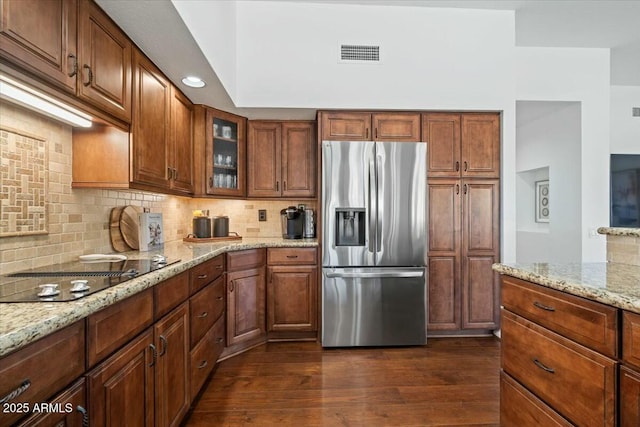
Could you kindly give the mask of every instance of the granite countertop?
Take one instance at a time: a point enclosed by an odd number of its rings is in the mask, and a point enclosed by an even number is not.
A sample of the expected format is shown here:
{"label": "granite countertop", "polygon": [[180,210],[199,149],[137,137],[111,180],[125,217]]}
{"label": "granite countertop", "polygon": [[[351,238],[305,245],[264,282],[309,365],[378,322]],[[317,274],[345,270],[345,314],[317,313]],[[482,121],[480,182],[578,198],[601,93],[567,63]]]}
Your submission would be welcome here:
{"label": "granite countertop", "polygon": [[621,236],[640,237],[640,228],[632,228],[610,227],[601,227],[596,230],[600,234],[606,235]]}
{"label": "granite countertop", "polygon": [[522,264],[518,263],[494,264],[493,269],[500,273],[525,280],[592,300],[637,313],[640,313],[640,266],[629,265],[618,263],[576,263],[562,264],[542,263]]}
{"label": "granite countertop", "polygon": [[250,249],[270,247],[318,247],[316,239],[288,240],[280,238],[243,238],[242,241],[229,241],[222,243],[184,243],[180,241],[166,243],[163,250],[158,252],[128,252],[124,254],[131,258],[147,258],[156,253],[162,253],[169,258],[177,258],[181,261],[161,269],[85,297],[76,301],[48,303],[44,302],[30,303],[0,303],[0,357],[5,355],[53,332],[71,324],[114,303],[153,286],[158,283],[216,256],[227,252]]}

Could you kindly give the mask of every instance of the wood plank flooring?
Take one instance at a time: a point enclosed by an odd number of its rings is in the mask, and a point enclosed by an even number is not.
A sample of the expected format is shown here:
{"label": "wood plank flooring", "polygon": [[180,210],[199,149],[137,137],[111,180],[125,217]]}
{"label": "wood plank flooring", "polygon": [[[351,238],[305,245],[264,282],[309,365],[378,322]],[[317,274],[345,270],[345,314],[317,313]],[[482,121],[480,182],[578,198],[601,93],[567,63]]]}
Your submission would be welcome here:
{"label": "wood plank flooring", "polygon": [[500,344],[497,338],[430,338],[425,347],[324,349],[317,343],[270,343],[220,363],[216,371],[201,393],[184,426],[297,426],[499,426],[499,363]]}

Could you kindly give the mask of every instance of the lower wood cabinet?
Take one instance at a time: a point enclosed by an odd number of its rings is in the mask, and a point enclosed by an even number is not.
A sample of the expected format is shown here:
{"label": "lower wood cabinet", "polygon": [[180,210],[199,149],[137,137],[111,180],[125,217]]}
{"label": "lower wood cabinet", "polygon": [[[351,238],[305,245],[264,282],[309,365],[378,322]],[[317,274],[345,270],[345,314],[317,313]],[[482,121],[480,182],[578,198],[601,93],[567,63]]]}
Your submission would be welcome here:
{"label": "lower wood cabinet", "polygon": [[20,427],[35,426],[41,427],[50,426],[63,427],[61,426],[74,427],[83,427],[88,425],[89,419],[86,403],[86,395],[85,378],[82,377],[45,404],[49,405],[47,409],[40,413],[35,413],[31,416],[18,424]]}
{"label": "lower wood cabinet", "polygon": [[313,339],[317,337],[318,324],[317,269],[316,265],[317,253],[316,248],[269,248],[267,252],[268,271],[267,276],[267,328],[269,339]]}
{"label": "lower wood cabinet", "polygon": [[266,335],[265,314],[265,266],[256,268],[227,273],[227,346],[229,346],[262,337]]}

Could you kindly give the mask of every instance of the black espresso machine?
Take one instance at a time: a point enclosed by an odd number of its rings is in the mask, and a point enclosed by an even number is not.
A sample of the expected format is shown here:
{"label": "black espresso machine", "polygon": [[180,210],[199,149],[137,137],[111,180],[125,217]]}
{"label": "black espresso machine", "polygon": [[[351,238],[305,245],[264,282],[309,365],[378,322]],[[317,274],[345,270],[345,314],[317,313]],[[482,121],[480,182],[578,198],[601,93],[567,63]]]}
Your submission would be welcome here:
{"label": "black espresso machine", "polygon": [[282,235],[284,239],[303,239],[305,219],[304,210],[294,206],[290,206],[280,211],[281,219]]}

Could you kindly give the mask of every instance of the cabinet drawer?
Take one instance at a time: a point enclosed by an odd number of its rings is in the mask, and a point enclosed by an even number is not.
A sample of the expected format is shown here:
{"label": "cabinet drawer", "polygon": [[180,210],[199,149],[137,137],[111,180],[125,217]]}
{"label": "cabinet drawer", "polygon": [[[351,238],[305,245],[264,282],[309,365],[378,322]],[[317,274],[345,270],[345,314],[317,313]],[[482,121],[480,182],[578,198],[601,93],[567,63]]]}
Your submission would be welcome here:
{"label": "cabinet drawer", "polygon": [[[4,398],[15,391],[14,396],[5,403],[29,404],[30,409],[36,403],[44,402],[56,393],[60,391],[85,371],[85,336],[84,321],[79,321],[72,325],[43,338],[7,356],[0,359],[0,399]],[[19,411],[3,411],[1,406],[0,425],[10,425],[26,414]]]}
{"label": "cabinet drawer", "polygon": [[173,309],[183,302],[186,301],[189,296],[189,272],[185,271],[158,284],[153,288],[154,292],[155,308],[154,313],[155,319],[159,319]]}
{"label": "cabinet drawer", "polygon": [[267,262],[269,265],[309,264],[315,265],[317,261],[317,252],[316,248],[269,248],[267,251]]}
{"label": "cabinet drawer", "polygon": [[616,308],[608,306],[507,276],[502,276],[502,304],[507,309],[588,347],[613,358],[617,357],[618,341],[618,317]]}
{"label": "cabinet drawer", "polygon": [[247,250],[227,253],[227,271],[233,271],[249,269],[259,267],[265,264],[266,256],[266,249],[253,249],[251,250]]}
{"label": "cabinet drawer", "polygon": [[640,368],[640,315],[626,311],[623,311],[622,318],[623,333],[622,340],[622,358],[624,362],[633,365],[638,368]]}
{"label": "cabinet drawer", "polygon": [[502,310],[502,369],[573,423],[580,426],[613,426],[615,421],[616,362],[589,349],[554,333],[506,310]]}
{"label": "cabinet drawer", "polygon": [[225,304],[224,298],[225,294],[224,277],[219,277],[215,282],[209,285],[190,299],[190,314],[191,348],[199,341],[221,315],[223,313]]}
{"label": "cabinet drawer", "polygon": [[190,271],[190,292],[192,295],[214,280],[221,276],[224,272],[225,264],[225,255],[219,255],[212,259],[193,267]]}
{"label": "cabinet drawer", "polygon": [[88,317],[87,326],[87,351],[88,367],[91,367],[128,342],[138,334],[153,323],[153,293],[151,288],[106,308]]}
{"label": "cabinet drawer", "polygon": [[35,413],[27,419],[18,424],[19,427],[47,427],[52,426],[79,427],[83,426],[83,417],[87,410],[86,400],[85,395],[86,395],[85,378],[83,377],[54,398],[49,402],[56,409],[39,413]]}
{"label": "cabinet drawer", "polygon": [[504,427],[519,427],[556,426],[569,427],[573,425],[565,419],[508,375],[501,371],[500,394],[500,425]]}
{"label": "cabinet drawer", "polygon": [[214,367],[217,360],[225,346],[224,336],[225,332],[224,316],[222,316],[206,334],[200,342],[195,346],[191,352],[191,397],[195,398]]}

